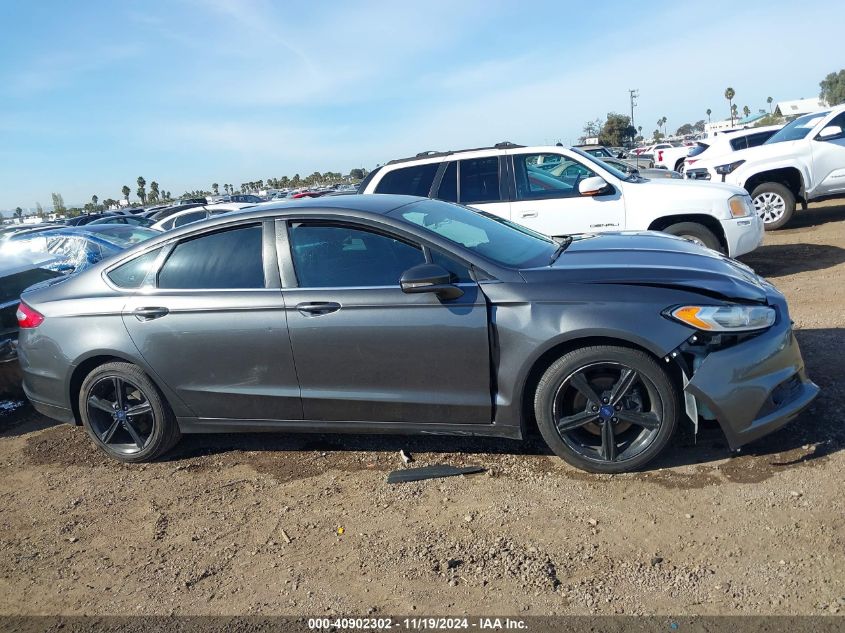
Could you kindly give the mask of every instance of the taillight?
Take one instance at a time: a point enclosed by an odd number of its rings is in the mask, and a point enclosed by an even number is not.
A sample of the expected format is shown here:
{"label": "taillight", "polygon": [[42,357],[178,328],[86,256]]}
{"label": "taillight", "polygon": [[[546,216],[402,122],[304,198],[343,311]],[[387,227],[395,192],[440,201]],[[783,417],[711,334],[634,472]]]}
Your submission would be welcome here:
{"label": "taillight", "polygon": [[18,307],[16,315],[20,329],[29,329],[38,327],[43,322],[45,317],[37,311],[32,308],[22,301]]}

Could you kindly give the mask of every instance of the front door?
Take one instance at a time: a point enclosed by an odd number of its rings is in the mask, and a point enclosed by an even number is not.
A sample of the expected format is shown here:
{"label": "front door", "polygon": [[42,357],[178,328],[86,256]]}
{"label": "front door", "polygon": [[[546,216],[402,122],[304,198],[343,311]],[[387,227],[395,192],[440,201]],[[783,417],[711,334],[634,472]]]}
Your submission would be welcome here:
{"label": "front door", "polygon": [[511,206],[511,220],[546,235],[558,236],[580,233],[625,230],[624,203],[619,189],[615,187],[612,193],[595,196],[582,196],[578,188],[580,181],[598,175],[583,162],[562,154],[546,153],[512,153],[515,188],[515,199]]}
{"label": "front door", "polygon": [[140,353],[160,379],[176,392],[197,417],[210,419],[301,420],[302,412],[299,391],[287,330],[282,292],[265,281],[263,225],[257,223],[205,234],[179,242],[167,256],[157,274],[155,287],[144,289],[129,299],[123,313],[123,320]]}
{"label": "front door", "polygon": [[298,287],[284,289],[286,312],[302,398],[305,419],[324,421],[363,421],[421,423],[491,423],[492,415],[487,309],[484,296],[473,281],[462,283],[463,297],[442,302],[434,293],[406,294],[399,287],[402,272],[427,260],[421,246],[364,224],[312,220],[288,222],[289,249]]}
{"label": "front door", "polygon": [[817,185],[813,190],[813,196],[834,195],[845,192],[845,111],[833,118],[825,127],[835,126],[840,128],[840,133],[826,138],[816,137],[811,143],[813,166],[813,171]]}

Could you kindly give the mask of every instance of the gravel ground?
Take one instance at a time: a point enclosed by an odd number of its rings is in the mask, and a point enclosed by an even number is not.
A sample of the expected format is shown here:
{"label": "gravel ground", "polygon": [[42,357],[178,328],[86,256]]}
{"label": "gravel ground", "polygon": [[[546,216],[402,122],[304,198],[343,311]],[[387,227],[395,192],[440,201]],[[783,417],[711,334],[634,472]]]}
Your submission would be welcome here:
{"label": "gravel ground", "polygon": [[[767,235],[766,246],[744,259],[787,294],[810,373],[824,391],[800,420],[731,456],[717,427],[704,427],[696,439],[679,435],[671,452],[648,472],[615,476],[587,475],[552,457],[540,442],[367,436],[260,435],[187,437],[166,461],[129,467],[108,460],[92,447],[82,429],[55,424],[26,407],[0,407],[0,614],[293,614],[297,615],[434,614],[845,614],[845,506],[841,480],[845,458],[845,392],[845,248],[845,206],[815,205],[790,229]],[[486,474],[395,485],[385,484],[386,473],[403,465],[397,452],[404,447],[420,465],[440,463],[486,466]]]}

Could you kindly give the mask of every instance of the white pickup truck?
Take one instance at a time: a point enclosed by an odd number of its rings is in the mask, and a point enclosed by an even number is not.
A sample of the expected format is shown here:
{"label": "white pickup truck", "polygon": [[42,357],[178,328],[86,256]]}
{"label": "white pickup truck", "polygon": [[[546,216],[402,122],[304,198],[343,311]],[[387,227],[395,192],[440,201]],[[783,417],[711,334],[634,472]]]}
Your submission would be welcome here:
{"label": "white pickup truck", "polygon": [[727,156],[717,156],[712,159],[696,161],[695,169],[712,182],[721,182],[742,187],[751,194],[755,207],[767,230],[779,229],[788,223],[794,214],[797,200],[803,203],[834,198],[845,198],[845,104],[833,108],[799,117],[782,128],[760,146],[734,152]]}
{"label": "white pickup truck", "polygon": [[395,160],[375,169],[361,184],[358,193],[383,193],[425,196],[462,204],[497,215],[547,235],[558,236],[579,233],[632,230],[657,230],[686,238],[734,257],[754,250],[762,242],[763,228],[747,192],[737,187],[673,179],[652,180],[626,174],[580,150],[556,146],[526,147],[505,142],[492,147],[452,152],[428,152],[406,159]]}

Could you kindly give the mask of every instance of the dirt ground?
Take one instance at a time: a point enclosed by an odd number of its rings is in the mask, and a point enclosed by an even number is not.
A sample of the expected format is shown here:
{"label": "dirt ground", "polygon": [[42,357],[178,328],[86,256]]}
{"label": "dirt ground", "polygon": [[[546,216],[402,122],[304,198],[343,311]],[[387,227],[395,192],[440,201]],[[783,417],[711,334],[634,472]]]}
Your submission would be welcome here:
{"label": "dirt ground", "polygon": [[[765,246],[743,259],[787,294],[810,374],[823,392],[807,412],[786,428],[731,455],[717,427],[704,428],[695,442],[680,436],[667,456],[647,472],[617,476],[587,475],[566,465],[537,442],[368,436],[263,435],[186,437],[166,461],[129,467],[108,460],[91,446],[83,429],[57,425],[26,408],[0,412],[0,614],[294,614],[298,615],[435,614],[845,614],[845,416],[845,204],[812,206],[790,229],[767,235]],[[403,466],[397,452],[404,447],[422,464],[484,465],[486,474],[396,485],[385,483],[387,472]]]}

